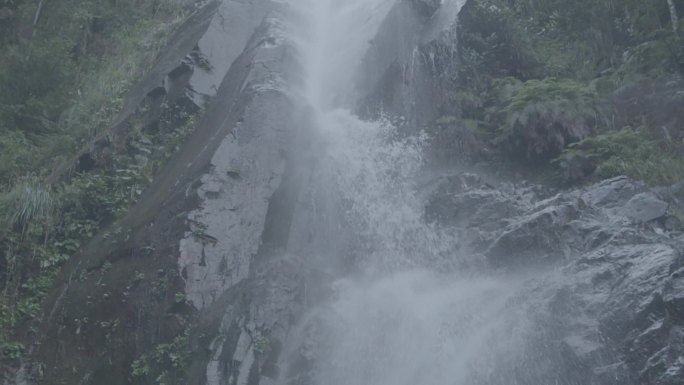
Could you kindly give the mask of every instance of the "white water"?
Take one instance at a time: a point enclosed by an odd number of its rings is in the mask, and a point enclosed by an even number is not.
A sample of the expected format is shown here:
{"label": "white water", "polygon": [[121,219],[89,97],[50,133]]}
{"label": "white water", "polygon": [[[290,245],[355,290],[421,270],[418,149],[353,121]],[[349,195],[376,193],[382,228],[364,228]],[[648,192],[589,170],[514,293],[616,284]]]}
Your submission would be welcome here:
{"label": "white water", "polygon": [[[455,236],[424,221],[422,201],[416,196],[414,181],[422,169],[425,138],[421,135],[398,140],[394,127],[386,121],[364,122],[344,108],[353,102],[356,70],[375,33],[395,0],[291,0],[290,4],[300,18],[290,26],[292,38],[300,51],[305,75],[299,92],[312,108],[319,135],[323,138],[324,154],[317,168],[327,174],[320,183],[332,183],[344,203],[343,222],[352,229],[356,257],[353,276],[339,277],[333,285],[334,296],[332,300],[313,309],[301,324],[286,355],[302,355],[313,359],[313,377],[308,380],[313,385],[454,385],[470,384],[473,378],[486,376],[492,357],[503,351],[502,343],[495,352],[487,348],[496,339],[509,332],[502,321],[514,284],[489,278],[466,277],[455,269],[461,256],[456,253],[458,241]],[[452,0],[452,9],[459,0]]]}
{"label": "white water", "polygon": [[291,27],[291,36],[299,50],[303,66],[304,78],[302,89],[303,96],[309,104],[321,112],[340,107],[348,107],[352,101],[354,76],[360,62],[380,24],[396,0],[287,0],[297,15]]}
{"label": "white water", "polygon": [[492,365],[504,355],[515,357],[517,351],[509,336],[513,329],[508,317],[501,317],[501,313],[511,296],[510,285],[490,279],[476,279],[440,274],[430,271],[415,269],[372,279],[342,279],[335,283],[337,300],[318,308],[309,315],[300,333],[310,341],[305,354],[314,357],[314,385],[458,385],[473,384],[486,378],[493,371]]}
{"label": "white water", "polygon": [[319,129],[326,142],[325,155],[321,161],[323,170],[332,176],[340,198],[345,202],[345,221],[355,232],[356,249],[360,254],[357,260],[358,268],[368,274],[383,275],[411,268],[445,268],[449,265],[450,251],[458,243],[454,237],[426,223],[423,219],[422,203],[415,194],[414,179],[421,171],[423,163],[423,151],[426,141],[424,135],[400,139],[396,138],[395,128],[387,121],[364,122],[345,110],[335,110],[321,115]]}

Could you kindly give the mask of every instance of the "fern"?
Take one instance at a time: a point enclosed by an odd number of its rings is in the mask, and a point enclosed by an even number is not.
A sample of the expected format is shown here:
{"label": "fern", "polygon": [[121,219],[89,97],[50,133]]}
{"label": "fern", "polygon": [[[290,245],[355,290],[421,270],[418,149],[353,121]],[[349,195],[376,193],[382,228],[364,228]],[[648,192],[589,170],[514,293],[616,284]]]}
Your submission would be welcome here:
{"label": "fern", "polygon": [[[564,151],[562,155],[553,161],[557,165],[566,172],[580,162],[591,165],[587,173],[598,178],[606,178],[621,175],[625,175],[635,179],[642,180],[652,185],[668,185],[681,181],[684,177],[684,160],[667,150],[662,148],[652,137],[649,131],[643,127],[637,129],[627,128],[587,138],[571,146]],[[580,175],[585,178],[590,175]]]}
{"label": "fern", "polygon": [[499,94],[503,101],[504,107],[500,109],[503,119],[498,142],[507,145],[511,150],[523,152],[528,159],[539,158],[549,159],[558,155],[568,144],[582,139],[591,133],[599,120],[600,114],[597,107],[595,90],[588,86],[571,80],[558,80],[551,77],[543,80],[531,80],[523,83],[504,78],[499,84],[500,89]]}

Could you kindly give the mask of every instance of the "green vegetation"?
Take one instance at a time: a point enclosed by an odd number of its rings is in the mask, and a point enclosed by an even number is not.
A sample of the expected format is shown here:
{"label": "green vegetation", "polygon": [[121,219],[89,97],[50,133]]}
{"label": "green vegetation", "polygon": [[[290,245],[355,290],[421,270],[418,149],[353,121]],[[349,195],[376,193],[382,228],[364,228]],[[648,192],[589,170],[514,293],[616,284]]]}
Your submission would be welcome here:
{"label": "green vegetation", "polygon": [[593,131],[597,121],[596,93],[590,88],[574,80],[548,78],[541,80],[530,80],[523,83],[514,78],[506,78],[499,81],[499,97],[504,106],[496,111],[502,114],[502,124],[497,140],[513,151],[524,153],[529,159],[548,158],[559,154],[566,144],[586,137]]}
{"label": "green vegetation", "polygon": [[564,180],[570,181],[584,178],[586,173],[591,173],[599,178],[607,178],[621,175],[625,175],[638,180],[642,180],[652,185],[670,185],[682,180],[684,173],[684,158],[665,149],[653,138],[649,131],[643,128],[633,129],[628,127],[618,131],[612,131],[587,138],[571,145],[554,162],[562,169]]}
{"label": "green vegetation", "polygon": [[96,166],[86,171],[65,175],[56,182],[46,183],[47,177],[59,167],[71,161],[85,144],[107,129],[122,107],[125,95],[152,65],[170,33],[185,16],[184,0],[157,1],[153,0],[68,0],[58,1],[0,0],[0,107],[0,222],[6,225],[0,227],[0,354],[2,365],[16,363],[24,349],[12,333],[24,321],[41,317],[40,301],[52,287],[59,268],[105,225],[119,217],[136,202],[160,166],[172,154],[194,126],[193,116],[184,113],[163,117],[155,130],[146,129],[141,122],[134,121],[124,144],[105,143],[97,158]]}
{"label": "green vegetation", "polygon": [[[63,1],[45,1],[39,14],[33,1],[3,0],[0,4],[0,15],[8,15],[3,26],[13,32],[3,33],[2,55],[0,59],[0,151],[2,158],[0,164],[0,184],[8,184],[30,172],[43,176],[51,171],[59,159],[68,159],[96,133],[106,128],[120,109],[125,94],[129,88],[150,66],[169,32],[181,18],[182,12],[180,0],[159,2],[150,0],[139,2],[128,0],[113,2],[104,0],[96,1],[69,0]],[[35,25],[26,20],[39,15]]]}
{"label": "green vegetation", "polygon": [[[565,182],[576,183],[617,174],[624,174],[655,184],[665,184],[683,179],[678,144],[684,136],[682,118],[663,136],[660,114],[672,114],[676,90],[669,95],[660,94],[661,102],[649,89],[650,85],[675,81],[680,92],[684,91],[684,41],[681,36],[684,20],[675,19],[666,0],[629,0],[618,2],[610,0],[523,0],[514,2],[503,0],[472,0],[461,12],[459,89],[454,92],[455,112],[447,111],[449,115],[461,115],[462,119],[449,124],[466,128],[478,136],[502,164],[530,165],[542,165],[542,172],[562,174]],[[674,0],[674,6],[684,12],[684,1]],[[640,109],[628,107],[627,98],[634,105],[649,105]],[[623,91],[633,86],[637,90],[626,97]],[[444,125],[448,114],[437,123]]]}
{"label": "green vegetation", "polygon": [[184,380],[185,370],[189,364],[190,360],[190,352],[188,347],[189,339],[188,331],[176,337],[169,343],[157,345],[151,352],[143,355],[132,363],[131,370],[131,376],[134,384],[151,384],[166,385],[185,384]]}
{"label": "green vegetation", "polygon": [[255,340],[254,345],[254,351],[259,354],[264,354],[268,353],[271,349],[271,344],[270,340],[266,337],[264,336],[260,336]]}

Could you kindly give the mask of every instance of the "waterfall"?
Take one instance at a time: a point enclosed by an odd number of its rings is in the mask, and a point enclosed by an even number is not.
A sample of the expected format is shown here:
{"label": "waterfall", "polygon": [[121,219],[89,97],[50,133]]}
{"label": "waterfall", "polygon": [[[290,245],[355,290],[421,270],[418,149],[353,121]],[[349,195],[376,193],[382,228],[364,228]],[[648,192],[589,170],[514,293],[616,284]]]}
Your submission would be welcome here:
{"label": "waterfall", "polygon": [[302,87],[303,98],[314,107],[324,110],[349,106],[353,101],[353,83],[363,55],[370,46],[378,28],[396,0],[352,0],[346,1],[324,0],[286,0],[294,12],[290,22],[290,31],[294,45],[298,47],[303,67],[304,77]]}
{"label": "waterfall", "polygon": [[511,296],[510,284],[491,279],[459,277],[453,274],[441,275],[433,271],[412,269],[381,278],[353,279],[341,279],[335,283],[336,298],[311,312],[296,335],[308,343],[299,348],[300,353],[314,358],[311,384],[350,385],[410,385],[473,384],[492,371],[492,363],[502,354],[517,354],[507,335],[514,328],[501,313]]}
{"label": "waterfall", "polygon": [[[320,236],[322,228],[329,228],[327,238],[334,239],[337,234],[347,233],[345,249],[354,257],[339,262],[340,253],[318,247],[316,256],[321,268],[327,269],[333,278],[331,298],[313,305],[288,341],[283,360],[293,368],[281,380],[286,384],[341,385],[464,384],[473,379],[472,367],[486,367],[490,356],[497,353],[485,348],[505,333],[502,313],[512,295],[512,283],[486,277],[474,278],[459,269],[458,238],[454,233],[426,221],[415,183],[424,168],[425,135],[400,136],[389,120],[363,121],[348,109],[355,103],[354,84],[362,57],[372,43],[372,39],[395,0],[310,1],[292,0],[293,18],[290,27],[292,39],[299,52],[304,73],[299,92],[305,104],[309,105],[320,151],[314,170],[308,200],[316,201],[312,212],[335,205],[337,209],[327,213],[327,218],[334,217],[334,225],[313,222]],[[309,374],[304,375],[301,366],[291,362],[307,360]],[[463,2],[451,1],[448,10],[452,12]],[[334,249],[340,242],[332,239],[327,246]]]}

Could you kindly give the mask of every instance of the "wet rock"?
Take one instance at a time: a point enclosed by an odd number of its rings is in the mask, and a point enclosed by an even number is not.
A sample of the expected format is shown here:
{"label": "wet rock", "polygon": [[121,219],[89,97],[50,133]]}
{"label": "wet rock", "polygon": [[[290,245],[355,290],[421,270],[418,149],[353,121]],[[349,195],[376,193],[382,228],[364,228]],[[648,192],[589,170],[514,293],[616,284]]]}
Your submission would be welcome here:
{"label": "wet rock", "polygon": [[581,198],[589,204],[602,210],[606,215],[614,217],[616,222],[622,220],[623,218],[636,223],[648,222],[665,216],[669,207],[668,203],[660,199],[658,195],[653,191],[647,189],[643,184],[632,181],[624,177],[618,177],[600,183],[591,187],[582,194]]}
{"label": "wet rock", "polygon": [[[125,126],[126,113],[136,113],[139,103],[159,103],[164,100],[188,103],[207,110],[194,131],[166,166],[135,208],[113,226],[120,236],[107,238],[100,235],[67,267],[51,299],[51,317],[33,339],[36,343],[30,354],[32,359],[45,364],[45,382],[79,383],[85,377],[101,385],[129,383],[131,365],[134,360],[200,325],[207,332],[198,336],[200,347],[207,335],[228,341],[232,338],[231,325],[255,338],[267,332],[280,339],[272,314],[291,304],[297,293],[297,283],[281,287],[274,271],[284,272],[286,267],[272,268],[269,279],[256,274],[252,263],[259,253],[271,196],[279,189],[292,134],[289,119],[292,103],[283,86],[287,76],[295,76],[297,68],[288,48],[273,39],[279,26],[272,17],[278,6],[266,1],[227,1],[206,3],[185,25],[163,53],[157,67],[131,94],[121,120]],[[203,367],[202,374],[187,377],[187,384],[199,384],[206,375],[212,357],[219,357],[223,369],[226,364],[217,344],[213,350],[204,346],[193,349],[194,369]],[[251,372],[250,356],[262,366],[266,365],[265,353],[237,354],[248,370],[238,376],[245,379]],[[117,343],[107,343],[99,323],[115,321],[118,326],[109,337]],[[112,267],[106,274],[97,270],[107,258]],[[243,297],[246,286],[253,297]],[[289,313],[282,316],[281,325],[289,318]],[[220,326],[225,317],[225,334]],[[108,350],[100,355],[103,346],[108,346]]]}
{"label": "wet rock", "polygon": [[[474,177],[451,177],[441,178],[440,187],[432,189],[427,201],[427,212],[443,213],[463,220],[450,222],[437,216],[439,223],[455,227],[471,245],[469,250],[478,252],[478,244],[486,246],[484,254],[490,265],[509,269],[532,268],[541,279],[523,293],[526,318],[533,320],[534,334],[526,336],[527,356],[551,361],[546,365],[529,365],[526,373],[515,376],[522,383],[536,382],[552,383],[561,377],[565,381],[603,385],[679,384],[681,379],[684,350],[681,340],[684,327],[684,245],[681,233],[667,230],[657,219],[664,216],[669,207],[658,194],[641,183],[622,177],[610,179],[579,190],[565,192],[546,199],[539,199],[539,195],[526,195],[521,186],[469,184],[464,181]],[[572,371],[560,376],[558,371],[568,367],[570,361],[573,367],[583,367],[582,375]],[[509,208],[483,216],[478,214],[487,206]],[[546,261],[556,268],[544,274],[538,270]],[[482,199],[467,200],[468,196]]]}
{"label": "wet rock", "polygon": [[[264,227],[270,198],[279,186],[284,168],[284,159],[282,155],[287,149],[287,134],[291,125],[287,124],[291,104],[284,95],[275,90],[256,94],[241,118],[241,122],[230,130],[233,134],[224,138],[211,159],[211,172],[201,177],[201,186],[197,191],[201,202],[199,208],[189,214],[191,229],[181,241],[181,251],[180,268],[186,272],[186,291],[189,298],[198,309],[202,309],[218,298],[221,293],[247,277],[250,269],[250,263],[257,252]],[[262,82],[270,81],[274,73],[262,74]],[[264,85],[252,76],[253,88]],[[230,176],[239,170],[239,180]],[[211,242],[201,235],[207,235],[216,241]],[[278,68],[276,63],[272,63],[272,68]]]}
{"label": "wet rock", "polygon": [[489,183],[476,174],[465,173],[441,177],[430,184],[423,187],[422,193],[426,196],[425,216],[430,221],[436,221],[446,225],[460,224],[466,226],[477,226],[489,224],[500,219],[522,214],[524,207],[528,206],[533,198],[525,193],[521,194],[509,194]]}
{"label": "wet rock", "polygon": [[256,31],[239,62],[246,69],[241,78],[233,79],[223,86],[234,87],[234,102],[240,103],[240,109],[232,111],[218,104],[206,119],[225,135],[216,142],[209,163],[209,170],[199,178],[199,185],[193,193],[197,195],[199,206],[188,214],[190,228],[181,241],[179,267],[184,273],[187,297],[198,310],[210,305],[229,289],[247,278],[260,247],[264,243],[274,196],[282,184],[296,125],[291,120],[292,103],[284,87],[295,59],[289,55],[290,47],[283,42],[274,45],[280,32],[277,20],[268,17]]}
{"label": "wet rock", "polygon": [[574,234],[570,234],[572,229],[568,226],[569,222],[577,216],[578,208],[574,202],[557,197],[552,199],[550,204],[547,200],[538,204],[539,209],[530,214],[524,215],[514,220],[493,243],[486,252],[489,261],[496,265],[519,265],[532,262],[536,264],[545,260],[569,257],[567,247],[562,240],[574,239]]}
{"label": "wet rock", "polygon": [[[615,360],[622,360],[623,365],[631,374],[631,380],[624,383],[659,383],[656,377],[661,376],[681,359],[681,353],[671,350],[678,345],[672,338],[672,333],[679,329],[683,319],[677,316],[669,317],[660,294],[670,283],[670,267],[679,259],[680,251],[667,244],[667,237],[659,240],[655,239],[649,244],[618,245],[610,244],[587,254],[568,268],[564,279],[571,284],[571,296],[580,304],[576,308],[568,309],[558,316],[576,320],[585,319],[584,323],[591,322],[595,331],[603,336],[599,352]],[[586,285],[584,280],[587,275],[591,276],[592,285]]]}
{"label": "wet rock", "polygon": [[454,77],[458,67],[456,30],[458,13],[465,1],[457,0],[444,2],[440,6],[436,0],[407,0],[398,2],[390,12],[373,40],[373,44],[364,57],[360,77],[357,82],[361,97],[360,111],[363,115],[374,117],[386,113],[406,117],[413,124],[421,126],[436,119],[442,111],[450,109],[452,105],[448,90],[453,85]]}
{"label": "wet rock", "polygon": [[280,373],[278,362],[283,343],[289,331],[290,324],[299,311],[298,305],[306,269],[301,265],[301,261],[289,258],[277,258],[258,263],[256,268],[252,270],[249,283],[243,288],[248,293],[242,302],[231,297],[228,307],[224,305],[219,329],[212,331],[214,337],[209,347],[210,356],[205,373],[207,385],[217,385],[226,383],[248,385],[257,377],[260,383],[271,383],[277,379]]}
{"label": "wet rock", "polygon": [[[212,159],[212,172],[201,177],[202,185],[197,192],[201,200],[201,207],[189,214],[191,229],[180,242],[180,268],[186,272],[186,292],[189,298],[198,309],[202,309],[218,298],[224,291],[248,277],[251,261],[257,253],[265,223],[269,200],[280,182],[280,176],[284,170],[283,158],[279,155],[287,142],[282,135],[286,114],[292,106],[285,98],[274,95],[263,95],[257,97],[251,106],[247,108],[242,122],[233,135],[225,138]],[[240,170],[241,179],[235,180],[228,175],[227,170]]]}
{"label": "wet rock", "polygon": [[642,184],[631,180],[625,177],[618,177],[606,180],[591,186],[582,194],[582,198],[589,204],[606,208],[611,208],[623,205],[636,194],[647,191],[646,187]]}
{"label": "wet rock", "polygon": [[115,144],[122,147],[126,142],[133,125],[132,120],[143,122],[145,127],[155,127],[163,116],[192,115],[206,108],[209,101],[215,97],[227,73],[245,49],[256,28],[262,21],[271,7],[269,0],[253,0],[246,2],[235,0],[211,0],[203,3],[178,29],[161,52],[154,65],[143,79],[133,87],[127,96],[124,106],[107,130],[100,133],[84,147],[76,158],[67,162],[56,170],[48,179],[52,183],[57,181],[65,175],[73,164],[78,164],[78,157],[99,152],[97,143],[112,137]]}
{"label": "wet rock", "polygon": [[490,205],[502,200],[498,192],[475,174],[460,174],[458,175],[441,177],[430,185],[424,187],[424,194],[427,195],[425,211],[426,217],[429,221],[438,221],[442,223],[457,223],[470,218],[484,205]]}
{"label": "wet rock", "polygon": [[[208,314],[217,326],[206,329],[206,334],[213,337],[207,348],[208,356],[196,362],[208,384],[273,384],[280,374],[279,361],[283,343],[287,337],[292,322],[299,316],[308,269],[299,258],[289,256],[288,246],[293,219],[301,188],[310,172],[309,162],[310,130],[300,121],[294,122],[293,105],[287,86],[297,67],[288,42],[279,38],[281,24],[276,16],[267,18],[257,30],[241,60],[246,70],[242,78],[234,79],[223,86],[234,87],[235,99],[241,107],[237,110],[218,107],[209,113],[207,121],[224,123],[225,134],[211,153],[210,166],[201,177],[195,191],[199,204],[188,216],[191,227],[180,243],[180,267],[184,272],[185,292],[196,309]],[[198,231],[214,240],[208,243],[206,236],[198,236]]]}
{"label": "wet rock", "polygon": [[670,279],[664,289],[663,294],[663,302],[669,314],[673,317],[681,319],[684,319],[684,272],[680,269],[670,275]]}
{"label": "wet rock", "polygon": [[622,214],[636,222],[646,222],[663,217],[666,213],[669,205],[665,202],[661,200],[653,193],[641,193],[631,198],[624,207]]}

